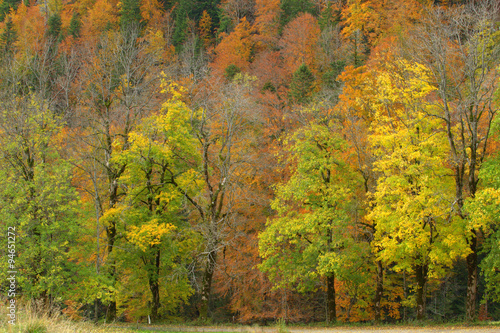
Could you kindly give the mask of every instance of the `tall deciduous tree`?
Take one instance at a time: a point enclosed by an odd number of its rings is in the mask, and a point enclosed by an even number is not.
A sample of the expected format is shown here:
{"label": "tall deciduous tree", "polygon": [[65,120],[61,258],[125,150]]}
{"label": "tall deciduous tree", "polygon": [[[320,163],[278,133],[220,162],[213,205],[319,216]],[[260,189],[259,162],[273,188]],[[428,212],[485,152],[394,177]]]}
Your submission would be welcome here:
{"label": "tall deciduous tree", "polygon": [[81,34],[88,39],[95,38],[105,31],[114,30],[119,26],[119,13],[116,7],[116,2],[107,0],[97,0],[94,4],[87,9],[82,19],[82,27]]}
{"label": "tall deciduous tree", "polygon": [[[94,195],[99,199],[95,201],[101,217],[106,209],[114,208],[119,201],[121,194],[118,179],[126,169],[126,165],[112,160],[116,148],[113,142],[118,139],[122,142],[124,150],[128,148],[128,136],[137,123],[152,107],[156,90],[156,84],[157,74],[151,70],[158,54],[147,53],[148,45],[138,44],[138,30],[133,29],[126,34],[109,33],[101,37],[96,47],[93,41],[89,41],[85,62],[79,78],[82,86],[83,96],[79,110],[78,124],[86,135],[78,136],[84,147],[83,151],[97,153],[97,156],[84,156],[85,159],[94,159],[100,166],[100,173],[105,175],[107,191],[99,193],[94,186]],[[113,251],[117,235],[117,220],[110,219],[106,226],[108,271],[111,276],[115,275]],[[116,303],[112,301],[108,311],[109,319],[113,319],[116,314]],[[93,178],[93,171],[87,175]]]}
{"label": "tall deciduous tree", "polygon": [[184,194],[194,209],[197,216],[195,228],[200,234],[203,240],[199,261],[202,266],[201,291],[201,304],[199,309],[200,319],[207,319],[209,312],[209,301],[211,297],[214,272],[217,268],[218,256],[225,246],[231,246],[238,214],[237,207],[244,198],[242,194],[244,183],[240,180],[251,177],[253,160],[251,146],[254,135],[255,126],[259,121],[259,116],[251,97],[253,78],[243,75],[239,75],[231,82],[226,84],[219,81],[213,81],[208,85],[202,86],[192,102],[195,106],[201,107],[198,118],[192,124],[197,143],[197,147],[200,157],[199,178],[202,184],[201,194],[195,197],[189,195],[184,185],[176,181],[179,190]]}
{"label": "tall deciduous tree", "polygon": [[256,0],[255,6],[256,8],[256,16],[254,25],[259,34],[258,38],[267,45],[272,46],[276,45],[278,39],[279,23],[280,4],[279,0],[265,1],[267,0]]}
{"label": "tall deciduous tree", "polygon": [[[372,108],[376,92],[374,88],[376,79],[368,66],[363,66],[355,68],[349,65],[339,77],[339,81],[343,81],[342,93],[339,97],[340,101],[337,107],[341,109],[342,121],[345,134],[349,143],[354,147],[356,155],[356,169],[363,179],[363,186],[362,193],[358,193],[358,199],[362,204],[366,215],[373,208],[369,201],[369,193],[373,193],[376,185],[377,174],[374,170],[373,163],[375,159],[374,152],[368,140],[369,130],[374,119],[374,112]],[[384,305],[389,296],[384,289],[388,286],[387,279],[384,278],[386,269],[385,265],[380,259],[372,258],[376,267],[375,280],[375,291],[373,300],[374,318],[377,322],[382,321],[384,314]],[[374,245],[375,235],[378,226],[372,221],[367,220],[365,215],[361,224],[367,241],[376,249]]]}
{"label": "tall deciduous tree", "polygon": [[260,234],[259,249],[264,261],[260,266],[278,286],[293,287],[303,291],[317,287],[319,280],[325,279],[327,298],[327,322],[336,321],[335,284],[336,277],[342,279],[355,272],[356,258],[361,258],[363,249],[357,248],[360,244],[355,242],[353,236],[354,226],[350,217],[350,210],[354,205],[353,189],[359,180],[345,161],[349,150],[346,142],[336,132],[335,124],[313,124],[299,130],[286,140],[289,151],[288,159],[292,166],[292,176],[288,181],[278,185],[276,189],[276,196],[271,205],[277,212],[277,217],[268,221],[266,230]]}
{"label": "tall deciduous tree", "polygon": [[212,37],[213,32],[212,20],[210,16],[207,11],[203,11],[203,13],[198,25],[199,25],[199,34],[206,48],[209,47],[212,42],[213,38]]}
{"label": "tall deciduous tree", "polygon": [[[166,91],[173,96],[163,104],[161,112],[144,119],[135,131],[130,133],[130,146],[113,157],[119,165],[127,164],[127,169],[118,179],[127,189],[124,199],[103,216],[103,220],[119,218],[125,223],[118,228],[127,236],[120,243],[120,248],[128,248],[123,255],[135,253],[142,265],[151,294],[150,303],[150,313],[152,320],[157,320],[161,314],[174,310],[180,301],[186,301],[192,290],[187,279],[186,261],[194,250],[195,240],[183,213],[184,205],[184,193],[194,198],[198,192],[200,182],[196,177],[196,143],[190,129],[191,111],[180,99],[181,93],[176,85],[163,85]],[[131,262],[125,259],[123,269],[127,270]],[[126,281],[134,279],[125,276],[121,283],[127,287]],[[180,192],[174,183],[180,185],[185,193]],[[124,300],[124,306],[131,301],[132,297]]]}
{"label": "tall deciduous tree", "polygon": [[246,70],[252,60],[252,52],[255,46],[252,37],[253,28],[244,17],[241,21],[229,35],[221,34],[222,40],[215,48],[215,52],[217,56],[215,60],[212,64],[213,68],[221,73],[230,65],[234,65],[242,70]]}
{"label": "tall deciduous tree", "polygon": [[373,208],[368,217],[376,222],[377,227],[375,244],[378,248],[377,255],[384,263],[395,263],[394,270],[414,273],[416,277],[415,294],[417,310],[417,319],[424,319],[426,299],[425,287],[430,278],[442,275],[442,267],[451,267],[454,260],[467,254],[465,227],[462,219],[454,215],[450,208],[453,202],[452,180],[448,175],[446,164],[448,150],[445,133],[441,130],[442,120],[428,117],[429,108],[424,98],[435,88],[428,84],[430,73],[424,66],[397,59],[387,65],[385,70],[374,73],[377,82],[374,119],[370,140],[374,148],[377,159],[374,163],[375,170],[381,173],[373,197]]}
{"label": "tall deciduous tree", "polygon": [[[497,28],[498,15],[500,8],[497,1],[485,1],[481,2],[470,2],[464,6],[452,6],[448,9],[443,7],[427,7],[422,24],[417,27],[412,38],[415,47],[411,49],[411,55],[428,66],[432,74],[432,81],[438,88],[436,92],[438,99],[432,115],[444,121],[450,151],[451,163],[455,181],[455,200],[454,209],[461,218],[468,219],[467,214],[462,210],[466,198],[475,198],[479,179],[478,173],[490,145],[489,134],[492,120],[497,111],[497,107],[493,101],[493,94],[496,89],[498,74],[497,68],[500,57],[499,36]],[[470,252],[466,259],[468,273],[466,314],[467,320],[475,320],[478,292],[478,255],[480,248],[481,229],[471,224],[468,237]]]}
{"label": "tall deciduous tree", "polygon": [[[499,254],[500,248],[500,230],[498,226],[500,222],[500,156],[496,150],[491,155],[486,158],[479,173],[480,181],[475,197],[471,197],[467,199],[464,205],[465,212],[469,215],[472,227],[481,230],[485,238],[485,242],[483,245],[484,258],[480,264],[481,271],[486,281],[486,292],[482,301],[486,304],[489,301],[499,302],[500,298],[500,258]],[[494,143],[498,143],[498,135],[500,128],[500,123],[497,116],[494,121],[492,129],[492,133],[496,138]]]}
{"label": "tall deciduous tree", "polygon": [[303,13],[285,26],[280,44],[282,48],[281,53],[284,59],[285,64],[290,74],[297,70],[302,63],[306,64],[313,72],[317,69],[316,64],[316,59],[320,49],[318,43],[320,33],[320,29],[316,19],[310,13]]}
{"label": "tall deciduous tree", "polygon": [[62,138],[62,121],[45,107],[44,103],[33,96],[27,96],[24,98],[18,97],[9,102],[2,103],[0,118],[0,161],[1,167],[0,176],[0,211],[3,217],[2,226],[16,234],[10,239],[15,241],[15,253],[14,264],[10,269],[4,266],[4,275],[9,271],[19,271],[18,287],[28,299],[41,300],[48,309],[69,289],[72,279],[77,277],[69,252],[70,244],[75,242],[79,226],[78,219],[79,201],[76,191],[71,185],[71,165],[61,157],[59,150]]}

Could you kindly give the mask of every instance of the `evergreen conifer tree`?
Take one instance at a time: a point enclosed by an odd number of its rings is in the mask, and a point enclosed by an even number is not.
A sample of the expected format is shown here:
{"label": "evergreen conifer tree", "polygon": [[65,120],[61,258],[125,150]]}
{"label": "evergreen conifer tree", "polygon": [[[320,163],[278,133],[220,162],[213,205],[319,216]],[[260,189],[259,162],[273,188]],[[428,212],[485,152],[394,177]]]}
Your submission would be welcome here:
{"label": "evergreen conifer tree", "polygon": [[306,64],[302,64],[293,75],[292,80],[290,86],[290,96],[292,100],[296,103],[303,104],[310,102],[314,87],[315,78],[313,74]]}
{"label": "evergreen conifer tree", "polygon": [[74,12],[71,19],[68,30],[68,34],[76,38],[80,37],[80,32],[82,23],[78,13],[76,12]]}

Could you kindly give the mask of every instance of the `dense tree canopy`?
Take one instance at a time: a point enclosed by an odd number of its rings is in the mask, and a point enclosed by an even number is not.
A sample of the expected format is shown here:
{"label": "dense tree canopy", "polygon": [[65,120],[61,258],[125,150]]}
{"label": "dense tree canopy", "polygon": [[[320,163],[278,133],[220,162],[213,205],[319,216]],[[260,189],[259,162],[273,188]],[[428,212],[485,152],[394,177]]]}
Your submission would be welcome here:
{"label": "dense tree canopy", "polygon": [[[499,130],[500,10],[498,1],[344,0],[167,0],[51,0],[43,2],[4,0],[0,5],[0,223],[4,231],[15,229],[19,301],[62,310],[67,316],[97,320],[184,320],[257,322],[284,321],[387,321],[419,319],[500,319],[500,229]],[[8,238],[2,238],[1,254],[13,257]],[[8,261],[3,260],[1,276],[7,286]]]}

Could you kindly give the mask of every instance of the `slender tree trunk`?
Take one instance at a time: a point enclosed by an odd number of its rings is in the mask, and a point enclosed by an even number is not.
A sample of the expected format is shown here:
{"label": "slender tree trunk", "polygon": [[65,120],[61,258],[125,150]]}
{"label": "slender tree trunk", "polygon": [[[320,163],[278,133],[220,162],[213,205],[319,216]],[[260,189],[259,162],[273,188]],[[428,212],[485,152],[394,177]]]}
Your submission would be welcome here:
{"label": "slender tree trunk", "polygon": [[200,319],[205,320],[208,318],[208,313],[209,303],[211,292],[212,281],[216,263],[216,258],[217,254],[214,250],[209,253],[205,271],[204,273],[202,287],[201,298],[200,315]]}
{"label": "slender tree trunk", "polygon": [[[116,237],[116,224],[114,221],[110,221],[109,225],[106,229],[107,239],[107,248],[108,256],[110,256],[113,250]],[[116,302],[113,298],[108,306],[106,317],[106,322],[111,322],[115,320],[117,311]],[[111,258],[108,271],[112,282],[114,287],[116,277],[116,264],[115,259]],[[117,201],[117,196],[116,194],[117,188],[112,184],[110,199],[110,208],[114,207]]]}
{"label": "slender tree trunk", "polygon": [[[403,296],[405,301],[406,301],[408,296],[407,294],[406,277],[406,273],[407,272],[403,271]],[[407,316],[407,308],[404,304],[403,306],[403,321],[406,322]]]}
{"label": "slender tree trunk", "polygon": [[466,311],[466,317],[467,321],[472,321],[476,320],[476,312],[478,277],[478,273],[477,268],[478,264],[477,251],[477,234],[475,230],[473,230],[473,236],[469,244],[472,251],[466,258],[468,274],[467,288]]}
{"label": "slender tree trunk", "polygon": [[159,317],[158,313],[160,306],[160,290],[158,281],[153,281],[155,282],[150,282],[150,288],[153,298],[151,308],[151,320],[156,321]]}
{"label": "slender tree trunk", "polygon": [[[474,321],[476,317],[477,291],[478,287],[478,272],[477,267],[478,265],[477,231],[472,229],[472,236],[469,242],[469,245],[471,252],[466,258],[468,278],[467,283],[466,310],[466,321]],[[464,202],[463,198],[464,176],[465,165],[462,164],[461,166],[456,168],[456,194],[459,213],[462,218],[467,218],[463,213],[463,208]],[[471,189],[470,196],[475,197],[475,179],[469,179],[469,185]],[[477,171],[473,170],[471,171],[475,173]]]}
{"label": "slender tree trunk", "polygon": [[[118,184],[117,180],[126,168],[123,164],[119,170],[108,169],[109,193],[109,208],[114,208],[118,202],[119,198],[118,191]],[[108,242],[107,247],[108,257],[110,256],[113,250],[116,239],[116,221],[111,220],[106,230]],[[108,322],[114,321],[116,318],[117,309],[116,305],[116,301],[113,297],[109,304],[106,318]],[[109,267],[109,273],[114,288],[116,281],[116,262],[112,257]],[[108,163],[111,158],[111,137],[109,134],[109,126],[108,124],[107,140],[109,156]]]}
{"label": "slender tree trunk", "polygon": [[418,265],[415,269],[417,284],[416,296],[417,298],[417,320],[425,319],[425,306],[426,300],[425,289],[425,285],[427,281],[427,272],[428,268],[427,265]]}
{"label": "slender tree trunk", "polygon": [[99,300],[96,298],[94,301],[94,321],[97,325],[99,318]]}
{"label": "slender tree trunk", "polygon": [[[106,229],[108,244],[107,243],[108,257],[111,253],[114,245],[116,233],[116,226],[114,222],[110,222],[110,225]],[[117,311],[116,302],[113,298],[109,304],[107,309],[106,318],[106,322],[111,322],[115,320]],[[108,272],[110,276],[112,282],[114,287],[116,276],[116,268],[114,259],[111,259],[111,262],[108,268]]]}
{"label": "slender tree trunk", "polygon": [[[106,108],[106,114],[108,117],[105,121],[106,144],[105,151],[105,159],[107,167],[107,174],[109,185],[109,209],[114,208],[118,200],[118,186],[117,182],[118,176],[116,172],[110,167],[110,163],[113,151],[112,140],[109,117],[110,111],[108,105]],[[108,256],[109,258],[113,250],[116,237],[116,225],[115,221],[111,220],[106,228],[107,240],[107,249]],[[109,303],[106,315],[106,321],[111,322],[115,320],[117,311],[116,302],[113,297]],[[114,288],[116,277],[116,268],[114,259],[111,257],[111,261],[108,270]]]}
{"label": "slender tree trunk", "polygon": [[[100,240],[99,242],[100,236],[100,206],[99,201],[98,190],[96,181],[97,177],[94,171],[93,180],[95,194],[94,201],[94,205],[96,217],[96,271],[96,275],[99,276],[100,272]],[[95,323],[98,323],[99,317],[99,298],[94,299],[94,319]]]}
{"label": "slender tree trunk", "polygon": [[[477,304],[478,274],[478,246],[477,242],[478,230],[472,229],[472,236],[469,244],[470,246],[471,252],[466,258],[468,274],[466,309],[466,321],[473,321],[477,319],[476,302]],[[469,170],[469,174],[468,185],[471,198],[474,198],[476,194],[478,181],[477,177],[478,169],[478,161],[477,148],[479,144],[477,124],[479,119],[473,116],[477,112],[473,112],[473,106],[471,106],[470,118],[472,121],[472,133],[470,149]]]}
{"label": "slender tree trunk", "polygon": [[[112,300],[108,305],[106,315],[106,322],[113,322],[116,318],[117,309],[116,305],[116,301]],[[114,274],[113,277],[114,279]]]}
{"label": "slender tree trunk", "polygon": [[326,277],[327,279],[327,323],[332,323],[336,321],[336,311],[335,290],[335,275],[336,274],[332,273]]}
{"label": "slender tree trunk", "polygon": [[152,320],[156,320],[159,318],[158,311],[161,306],[160,301],[160,288],[159,284],[160,262],[160,250],[158,250],[155,255],[154,263],[155,267],[154,272],[150,274],[149,279],[150,288],[152,295],[151,318]]}
{"label": "slender tree trunk", "polygon": [[383,293],[383,281],[384,275],[382,262],[381,261],[377,261],[377,267],[376,286],[376,290],[374,299],[375,313],[375,320],[376,322],[380,322],[382,318],[381,317],[381,304]]}

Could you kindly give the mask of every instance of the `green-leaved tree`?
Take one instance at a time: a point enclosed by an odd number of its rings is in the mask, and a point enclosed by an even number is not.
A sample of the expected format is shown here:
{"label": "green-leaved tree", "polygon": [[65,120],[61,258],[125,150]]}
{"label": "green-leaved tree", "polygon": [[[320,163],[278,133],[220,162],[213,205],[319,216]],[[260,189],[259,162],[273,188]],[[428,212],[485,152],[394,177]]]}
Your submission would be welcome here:
{"label": "green-leaved tree", "polygon": [[346,162],[346,157],[349,153],[348,145],[335,130],[335,125],[331,124],[327,125],[314,123],[289,136],[285,142],[288,149],[286,160],[291,165],[292,175],[290,179],[276,186],[276,197],[270,205],[276,212],[276,217],[268,220],[265,231],[259,235],[259,251],[264,260],[260,267],[278,287],[293,287],[300,291],[310,290],[317,287],[322,282],[326,283],[327,305],[327,322],[336,321],[335,279],[354,279],[360,260],[367,249],[362,242],[356,242],[353,236],[355,228],[350,212],[354,206],[354,189],[360,180]]}

